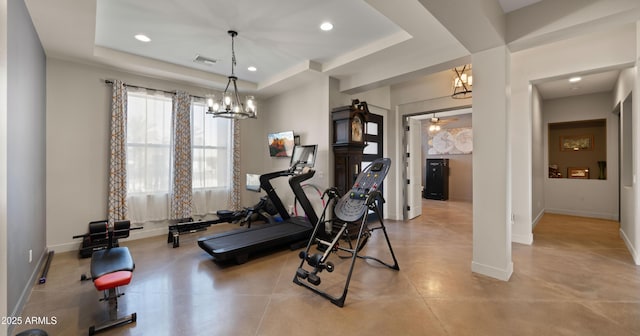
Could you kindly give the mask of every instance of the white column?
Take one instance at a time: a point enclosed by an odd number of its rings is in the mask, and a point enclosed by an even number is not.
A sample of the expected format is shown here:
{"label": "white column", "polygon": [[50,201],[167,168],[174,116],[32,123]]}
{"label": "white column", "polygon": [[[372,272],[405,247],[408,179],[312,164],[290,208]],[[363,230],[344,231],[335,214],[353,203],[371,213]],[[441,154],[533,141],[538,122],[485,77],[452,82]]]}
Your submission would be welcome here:
{"label": "white column", "polygon": [[[7,37],[7,0],[0,0],[0,86],[0,317],[4,317],[8,316],[7,307],[7,209]],[[6,325],[0,325],[0,336],[6,335],[8,330]]]}
{"label": "white column", "polygon": [[640,237],[640,189],[638,186],[638,170],[640,166],[640,133],[639,135],[640,127],[640,20],[636,24],[636,54],[635,63],[634,82],[632,94],[632,125],[633,159],[633,192],[634,196],[633,224],[634,238],[629,238],[634,240],[630,248],[634,256],[634,261],[636,265],[640,265]]}
{"label": "white column", "polygon": [[510,54],[506,45],[472,54],[474,83],[473,90],[473,106],[472,121],[474,132],[473,175],[473,250],[472,271],[495,278],[507,281],[513,272],[513,266],[511,254],[511,238],[510,215],[511,210],[510,189],[508,115],[508,99]]}

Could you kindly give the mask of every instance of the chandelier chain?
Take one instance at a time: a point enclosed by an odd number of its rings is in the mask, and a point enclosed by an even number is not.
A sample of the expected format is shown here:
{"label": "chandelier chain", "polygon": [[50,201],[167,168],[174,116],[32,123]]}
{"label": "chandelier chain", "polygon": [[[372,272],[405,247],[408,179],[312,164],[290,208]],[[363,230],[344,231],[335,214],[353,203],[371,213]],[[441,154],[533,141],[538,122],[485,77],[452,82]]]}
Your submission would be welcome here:
{"label": "chandelier chain", "polygon": [[232,54],[231,71],[231,75],[234,76],[235,76],[235,72],[234,71],[236,64],[236,59],[234,43],[235,37],[236,36],[235,34],[231,34],[232,40]]}

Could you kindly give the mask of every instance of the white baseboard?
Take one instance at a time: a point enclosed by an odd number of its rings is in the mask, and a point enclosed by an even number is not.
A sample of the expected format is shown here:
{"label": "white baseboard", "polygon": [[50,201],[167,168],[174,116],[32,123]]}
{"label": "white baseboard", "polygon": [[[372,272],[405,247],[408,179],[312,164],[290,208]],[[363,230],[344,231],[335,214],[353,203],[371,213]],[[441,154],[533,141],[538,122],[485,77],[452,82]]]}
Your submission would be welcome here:
{"label": "white baseboard", "polygon": [[81,243],[79,242],[71,242],[67,243],[59,244],[55,245],[51,245],[47,246],[48,249],[55,252],[56,253],[60,253],[72,251],[78,251],[79,248]]}
{"label": "white baseboard", "polygon": [[509,262],[506,269],[502,269],[487,265],[478,263],[474,261],[471,266],[473,272],[488,276],[500,280],[505,281],[509,280],[513,272],[513,262]]}
{"label": "white baseboard", "polygon": [[[39,274],[44,261],[48,255],[48,251],[49,250],[45,249],[42,255],[38,258],[37,264],[32,273],[28,281],[25,285],[17,302],[9,316],[14,317],[20,316],[20,315],[23,310],[24,306],[27,302],[33,287],[36,282],[36,278],[39,278]],[[9,334],[13,334],[13,325],[9,325]]]}
{"label": "white baseboard", "polygon": [[525,235],[519,234],[512,234],[512,242],[518,243],[521,244],[532,245],[533,241],[533,234],[531,233],[527,234],[523,234]]}
{"label": "white baseboard", "polygon": [[534,220],[533,221],[532,226],[532,230],[535,229],[535,228],[540,220],[541,220],[544,215],[545,211],[545,209],[542,209],[538,214]]}
{"label": "white baseboard", "polygon": [[[132,231],[131,230],[130,237],[120,241],[135,240],[164,235],[168,235],[168,231],[167,227],[159,227],[157,228],[147,229]],[[56,253],[60,253],[72,251],[78,251],[81,243],[78,239],[77,241],[54,245],[51,245],[46,248],[53,251]]]}
{"label": "white baseboard", "polygon": [[639,255],[637,250],[636,250],[626,234],[621,227],[620,231],[620,235],[628,249],[631,254],[634,261],[635,265],[640,265],[640,255]]}
{"label": "white baseboard", "polygon": [[553,209],[545,209],[545,212],[548,213],[566,215],[583,217],[596,218],[610,220],[618,221],[619,219],[618,214],[610,213],[593,212],[578,210]]}

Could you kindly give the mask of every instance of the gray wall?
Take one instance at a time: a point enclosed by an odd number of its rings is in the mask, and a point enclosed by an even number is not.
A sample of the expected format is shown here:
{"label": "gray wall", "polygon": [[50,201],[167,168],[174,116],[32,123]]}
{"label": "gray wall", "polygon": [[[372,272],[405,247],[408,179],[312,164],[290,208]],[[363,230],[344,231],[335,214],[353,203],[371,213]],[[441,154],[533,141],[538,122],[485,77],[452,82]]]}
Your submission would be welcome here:
{"label": "gray wall", "polygon": [[[13,0],[8,2],[8,39],[7,104],[8,108],[7,125],[7,205],[8,209],[7,248],[7,306],[10,313],[18,313],[24,296],[30,290],[33,282],[32,276],[37,273],[38,262],[45,251],[45,140],[46,64],[45,55],[23,0]],[[29,263],[29,250],[32,250],[33,261]]]}

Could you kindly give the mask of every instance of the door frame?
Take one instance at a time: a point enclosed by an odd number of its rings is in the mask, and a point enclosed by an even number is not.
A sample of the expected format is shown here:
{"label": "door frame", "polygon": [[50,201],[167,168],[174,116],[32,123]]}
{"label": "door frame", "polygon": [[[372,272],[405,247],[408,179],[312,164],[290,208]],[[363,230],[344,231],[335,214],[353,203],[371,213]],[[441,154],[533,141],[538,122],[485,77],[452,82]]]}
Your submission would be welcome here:
{"label": "door frame", "polygon": [[446,117],[464,114],[472,113],[472,105],[465,105],[463,106],[459,106],[441,109],[431,110],[423,112],[404,114],[401,117],[402,123],[401,127],[402,139],[401,155],[404,169],[401,169],[402,173],[402,178],[401,182],[402,188],[402,213],[403,215],[402,220],[404,221],[408,220],[408,215],[407,206],[409,205],[408,194],[408,186],[406,182],[408,178],[408,171],[409,159],[407,155],[408,143],[408,132],[407,130],[409,118],[427,119],[437,114],[438,117]]}

